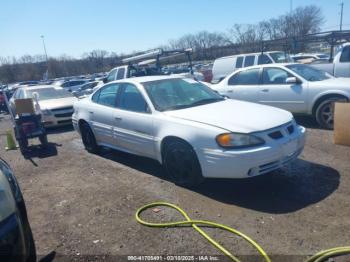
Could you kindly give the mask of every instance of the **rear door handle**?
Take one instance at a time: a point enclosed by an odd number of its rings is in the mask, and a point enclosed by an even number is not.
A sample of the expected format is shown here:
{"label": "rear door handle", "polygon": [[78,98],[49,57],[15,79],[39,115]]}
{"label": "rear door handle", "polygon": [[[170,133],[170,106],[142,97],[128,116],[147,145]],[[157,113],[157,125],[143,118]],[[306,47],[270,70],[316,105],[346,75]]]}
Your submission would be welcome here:
{"label": "rear door handle", "polygon": [[262,89],[264,90],[260,90],[263,92],[269,92],[269,89]]}
{"label": "rear door handle", "polygon": [[119,121],[123,119],[120,117],[114,117],[116,118],[114,119]]}
{"label": "rear door handle", "polygon": [[89,111],[90,114],[94,114],[94,112],[93,111]]}

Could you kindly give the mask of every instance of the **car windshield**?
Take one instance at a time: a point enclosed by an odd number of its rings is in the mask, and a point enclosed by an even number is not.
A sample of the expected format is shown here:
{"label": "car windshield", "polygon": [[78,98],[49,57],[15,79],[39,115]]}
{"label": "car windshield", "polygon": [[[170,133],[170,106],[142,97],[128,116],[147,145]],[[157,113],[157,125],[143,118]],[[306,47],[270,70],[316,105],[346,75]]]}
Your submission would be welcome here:
{"label": "car windshield", "polygon": [[166,79],[164,80],[160,80],[148,82],[144,82],[143,85],[147,93],[155,107],[159,111],[165,111],[174,110],[192,107],[220,101],[225,99],[205,85],[191,79]]}
{"label": "car windshield", "polygon": [[285,66],[308,81],[313,81],[311,82],[318,81],[322,81],[333,77],[329,74],[325,72],[312,67],[308,65],[298,64],[295,64],[291,65]]}
{"label": "car windshield", "polygon": [[291,62],[291,59],[288,54],[287,56],[286,53],[282,52],[275,52],[273,53],[269,53],[270,55],[273,59],[275,63],[282,63]]}
{"label": "car windshield", "polygon": [[73,97],[71,93],[63,89],[53,88],[41,88],[39,89],[34,89],[26,90],[27,96],[28,98],[32,98],[33,97],[33,93],[37,92],[39,95],[39,100],[60,99],[59,98]]}

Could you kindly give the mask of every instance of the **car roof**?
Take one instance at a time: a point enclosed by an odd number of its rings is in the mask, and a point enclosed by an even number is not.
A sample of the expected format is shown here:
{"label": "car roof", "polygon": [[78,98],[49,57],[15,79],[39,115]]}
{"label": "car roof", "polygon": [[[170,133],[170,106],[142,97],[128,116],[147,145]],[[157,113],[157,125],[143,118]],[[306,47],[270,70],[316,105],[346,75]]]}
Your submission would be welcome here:
{"label": "car roof", "polygon": [[141,83],[155,81],[159,80],[172,79],[182,79],[185,77],[170,75],[159,75],[155,76],[148,76],[136,77],[128,78],[114,81],[112,81],[117,83],[120,82],[140,83],[139,84]]}
{"label": "car roof", "polygon": [[32,90],[43,89],[47,88],[60,89],[64,89],[53,85],[35,85],[37,86],[23,87],[22,88],[22,89],[27,90]]}
{"label": "car roof", "polygon": [[241,68],[238,70],[234,72],[241,71],[243,71],[247,69],[261,68],[264,67],[284,67],[290,65],[294,65],[299,64],[301,63],[273,63],[269,64],[265,64],[257,65]]}
{"label": "car roof", "polygon": [[244,56],[255,55],[263,54],[278,53],[285,52],[283,51],[266,51],[262,52],[248,53],[235,54],[235,55],[226,56],[215,59],[218,60],[232,58],[240,56]]}

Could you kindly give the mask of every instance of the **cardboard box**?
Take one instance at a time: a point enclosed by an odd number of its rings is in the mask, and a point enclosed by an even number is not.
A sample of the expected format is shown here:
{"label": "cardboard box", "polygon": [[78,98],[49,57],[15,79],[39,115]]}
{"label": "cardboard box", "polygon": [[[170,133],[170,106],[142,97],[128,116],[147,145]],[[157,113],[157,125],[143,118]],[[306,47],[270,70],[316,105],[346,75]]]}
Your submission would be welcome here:
{"label": "cardboard box", "polygon": [[35,113],[34,109],[33,100],[32,98],[28,98],[26,99],[16,99],[15,102],[16,114],[20,115],[23,114],[33,114]]}
{"label": "cardboard box", "polygon": [[344,145],[350,146],[350,103],[335,103],[334,120],[334,142],[335,144]]}

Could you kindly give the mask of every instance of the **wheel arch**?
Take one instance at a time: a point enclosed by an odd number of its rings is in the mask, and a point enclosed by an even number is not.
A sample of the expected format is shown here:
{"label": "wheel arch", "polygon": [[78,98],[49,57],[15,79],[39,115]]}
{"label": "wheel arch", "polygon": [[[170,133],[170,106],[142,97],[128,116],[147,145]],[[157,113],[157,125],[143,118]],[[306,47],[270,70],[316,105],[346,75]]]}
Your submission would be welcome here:
{"label": "wheel arch", "polygon": [[189,142],[185,139],[181,138],[177,136],[171,135],[165,137],[161,140],[160,147],[160,159],[159,159],[162,164],[163,162],[163,158],[166,147],[170,142],[175,141],[180,141],[185,143],[189,145],[194,151],[196,153],[193,147],[190,142]]}
{"label": "wheel arch", "polygon": [[79,119],[78,122],[79,132],[81,132],[81,128],[83,124],[85,124],[89,125],[89,124],[86,120],[82,119]]}
{"label": "wheel arch", "polygon": [[330,92],[332,93],[328,93],[320,95],[314,102],[312,107],[312,111],[311,112],[314,117],[316,116],[316,111],[319,105],[324,101],[330,98],[335,97],[339,98],[343,98],[347,99],[348,102],[350,99],[348,95],[344,93],[336,92]]}

